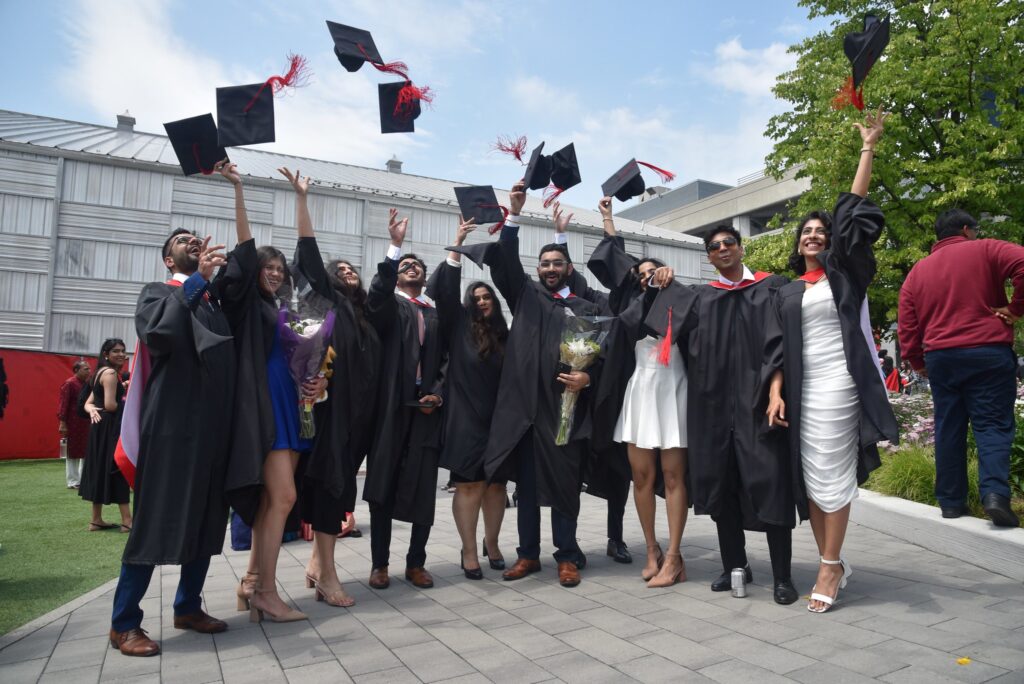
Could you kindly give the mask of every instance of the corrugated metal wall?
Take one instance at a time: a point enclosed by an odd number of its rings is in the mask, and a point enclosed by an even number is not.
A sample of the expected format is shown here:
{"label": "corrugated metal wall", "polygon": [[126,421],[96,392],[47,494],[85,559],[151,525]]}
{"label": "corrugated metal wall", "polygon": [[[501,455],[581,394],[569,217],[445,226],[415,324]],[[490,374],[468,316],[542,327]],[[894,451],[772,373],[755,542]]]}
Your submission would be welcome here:
{"label": "corrugated metal wall", "polygon": [[[0,150],[0,346],[94,355],[105,337],[122,337],[131,349],[135,342],[133,314],[137,295],[144,283],[166,278],[159,250],[171,228],[184,227],[231,246],[235,243],[233,190],[220,178],[184,178],[169,167],[126,166],[97,156],[95,160],[77,154],[62,159],[60,149],[47,156],[6,148]],[[310,198],[310,210],[324,259],[345,258],[362,269],[367,284],[388,246],[387,219],[390,206],[411,218],[405,251],[418,253],[432,270],[446,255],[444,247],[452,242],[457,226],[457,212],[452,206],[314,186]],[[291,257],[296,243],[294,194],[286,182],[247,181],[245,192],[250,223],[258,244],[272,244]],[[705,255],[697,248],[629,237],[626,247],[631,254],[655,256],[674,266],[680,279],[690,283],[708,279]],[[540,246],[553,241],[551,225],[523,225],[519,236],[525,269],[534,271]],[[575,262],[583,265],[600,239],[599,234],[570,231],[569,248]],[[483,270],[464,259],[463,283],[487,278]],[[492,240],[482,229],[471,241]]]}

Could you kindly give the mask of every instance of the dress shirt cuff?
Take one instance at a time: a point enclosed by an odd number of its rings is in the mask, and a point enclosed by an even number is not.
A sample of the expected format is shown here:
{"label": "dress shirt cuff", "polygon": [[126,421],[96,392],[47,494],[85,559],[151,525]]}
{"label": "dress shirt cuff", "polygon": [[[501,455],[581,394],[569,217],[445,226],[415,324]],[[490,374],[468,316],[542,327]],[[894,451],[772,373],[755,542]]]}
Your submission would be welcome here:
{"label": "dress shirt cuff", "polygon": [[518,228],[520,224],[520,216],[518,215],[509,214],[507,217],[505,217],[504,225],[516,228]]}
{"label": "dress shirt cuff", "polygon": [[446,257],[446,263],[450,266],[454,268],[461,268],[461,260],[457,261],[450,257]]}
{"label": "dress shirt cuff", "polygon": [[567,244],[568,240],[567,234],[563,232],[562,233],[556,232],[554,242],[556,244],[562,245]]}
{"label": "dress shirt cuff", "polygon": [[401,247],[395,246],[394,244],[390,244],[386,254],[386,258],[393,261],[397,261],[401,255],[402,251]]}

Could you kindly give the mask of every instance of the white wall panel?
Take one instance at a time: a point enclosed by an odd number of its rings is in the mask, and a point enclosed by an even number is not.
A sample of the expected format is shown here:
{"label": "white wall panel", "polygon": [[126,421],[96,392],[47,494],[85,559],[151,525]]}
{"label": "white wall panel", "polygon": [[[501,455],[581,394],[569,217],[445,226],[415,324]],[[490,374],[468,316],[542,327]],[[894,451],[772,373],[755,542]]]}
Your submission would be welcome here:
{"label": "white wall panel", "polygon": [[[307,200],[314,229],[318,234],[333,233],[361,236],[364,230],[363,208],[364,204],[363,200],[339,197],[323,194],[311,189]],[[281,226],[296,226],[295,205],[295,193],[290,190],[275,190],[274,195],[274,224]]]}
{"label": "white wall panel", "polygon": [[108,316],[134,316],[138,295],[144,283],[79,278],[57,277],[54,279],[53,298],[51,309],[54,314],[98,313]]}
{"label": "white wall panel", "polygon": [[[362,236],[350,235],[327,232],[316,232],[317,245],[325,262],[335,259],[343,259],[348,261],[358,268],[362,267]],[[268,243],[257,244],[270,244],[283,252],[289,260],[293,260],[298,237],[296,228],[285,226],[274,226],[272,230],[273,239]]]}
{"label": "white wall panel", "polygon": [[700,251],[689,249],[682,249],[671,246],[656,244],[648,244],[648,256],[660,259],[675,270],[677,278],[683,279],[687,282],[703,282],[700,265],[701,259],[706,260],[706,256]]}
{"label": "white wall panel", "polygon": [[0,151],[0,194],[12,194],[47,198],[51,199],[55,196],[57,159],[53,157],[41,157],[25,155],[15,155],[6,151]]}
{"label": "white wall panel", "polygon": [[134,317],[125,317],[79,314],[64,314],[54,313],[51,318],[51,351],[78,354],[97,354],[104,339],[111,337],[117,337],[124,340],[129,351],[133,350],[137,339],[134,324]]}
{"label": "white wall panel", "polygon": [[62,199],[66,201],[132,209],[166,212],[170,211],[174,176],[170,174],[73,160],[66,160],[63,174]]}
{"label": "white wall panel", "polygon": [[[52,235],[53,210],[53,198],[30,197],[8,194],[0,194],[0,234],[7,234],[28,235],[42,237],[48,237]],[[4,237],[0,235],[0,242]]]}
{"label": "white wall panel", "polygon": [[62,238],[91,240],[156,247],[161,247],[170,232],[170,215],[161,213],[67,202],[61,202],[58,223],[58,235]]}
{"label": "white wall panel", "polygon": [[138,283],[143,283],[166,279],[167,271],[162,262],[160,248],[89,240],[67,239],[59,239],[54,273],[58,276],[130,281]]}
{"label": "white wall panel", "polygon": [[[183,214],[172,214],[170,221],[171,229],[183,228],[195,231],[199,237],[211,236],[211,244],[225,244],[227,250],[233,249],[237,243],[237,233],[234,218],[229,219]],[[251,222],[250,229],[258,246],[270,244],[272,233],[271,227],[267,225]],[[161,245],[171,231],[167,230],[161,241]]]}
{"label": "white wall panel", "polygon": [[[203,179],[175,177],[173,181],[173,193],[171,209],[174,214],[185,214],[234,220],[235,216],[233,188],[229,182],[219,177]],[[250,186],[244,186],[244,192],[248,218],[253,223],[271,224],[273,220],[273,206],[274,190]]]}
{"label": "white wall panel", "polygon": [[44,313],[46,309],[46,289],[47,275],[43,273],[30,273],[7,270],[0,270],[0,310],[20,312],[39,313]]}
{"label": "white wall panel", "polygon": [[0,271],[10,271],[26,273],[47,274],[50,269],[50,238],[39,238],[31,236],[0,234]]}
{"label": "white wall panel", "polygon": [[42,350],[44,341],[45,314],[7,311],[0,310],[0,347],[5,347]]}

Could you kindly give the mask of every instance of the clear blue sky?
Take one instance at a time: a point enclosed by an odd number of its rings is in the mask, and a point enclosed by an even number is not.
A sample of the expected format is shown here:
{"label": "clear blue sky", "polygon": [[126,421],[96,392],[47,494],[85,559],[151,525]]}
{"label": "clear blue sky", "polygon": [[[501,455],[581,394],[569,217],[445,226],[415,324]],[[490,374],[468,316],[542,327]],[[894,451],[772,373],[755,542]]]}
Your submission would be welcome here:
{"label": "clear blue sky", "polygon": [[[266,0],[138,0],[134,2],[87,0],[19,2],[0,0],[0,64],[4,78],[0,108],[108,125],[126,109],[138,118],[137,130],[162,132],[162,122],[215,110],[214,88],[260,81],[283,70],[289,51],[308,56],[314,75],[309,85],[277,101],[277,151],[380,168],[394,154],[404,162],[405,172],[508,188],[522,173],[514,159],[488,151],[498,134],[527,134],[531,146],[545,139],[550,149],[575,141],[585,183],[564,196],[568,204],[593,206],[604,179],[632,156],[677,172],[676,184],[699,178],[729,183],[760,168],[771,143],[762,137],[768,117],[783,107],[769,92],[775,76],[795,62],[786,47],[826,27],[821,19],[810,22],[795,0],[696,2],[691,0],[628,4],[616,0],[498,3],[478,1],[376,0],[294,3]],[[370,30],[385,59],[408,62],[413,80],[436,90],[435,104],[416,121],[416,135],[380,135],[375,84],[393,79],[366,66],[354,75],[343,70],[333,55],[326,18]]]}

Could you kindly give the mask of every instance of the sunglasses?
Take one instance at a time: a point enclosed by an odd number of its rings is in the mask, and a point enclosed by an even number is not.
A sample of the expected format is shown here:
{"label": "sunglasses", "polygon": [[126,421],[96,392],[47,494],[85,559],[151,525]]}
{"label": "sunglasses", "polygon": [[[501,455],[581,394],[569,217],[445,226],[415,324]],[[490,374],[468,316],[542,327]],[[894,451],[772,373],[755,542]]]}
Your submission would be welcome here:
{"label": "sunglasses", "polygon": [[730,247],[736,246],[738,243],[737,239],[733,237],[730,237],[710,242],[707,246],[707,251],[710,252],[718,250],[723,245]]}

